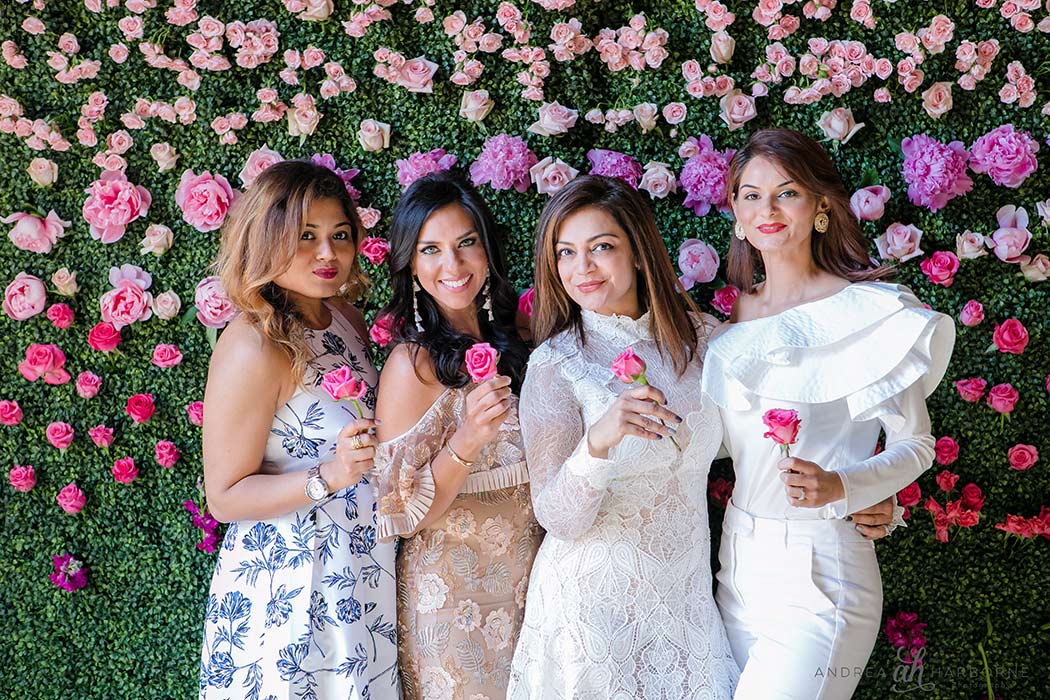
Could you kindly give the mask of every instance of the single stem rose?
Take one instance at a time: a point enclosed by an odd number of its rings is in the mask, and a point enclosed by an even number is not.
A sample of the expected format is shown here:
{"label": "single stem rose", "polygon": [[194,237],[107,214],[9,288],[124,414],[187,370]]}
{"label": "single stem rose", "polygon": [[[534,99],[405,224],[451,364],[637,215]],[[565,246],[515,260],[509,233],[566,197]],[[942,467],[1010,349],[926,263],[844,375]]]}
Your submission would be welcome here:
{"label": "single stem rose", "polygon": [[367,386],[365,382],[356,378],[348,366],[344,365],[323,375],[322,382],[322,387],[335,401],[349,400],[356,411],[355,418],[360,418],[364,415],[358,400],[364,397],[367,391]]}
{"label": "single stem rose", "polygon": [[801,422],[796,411],[788,409],[770,409],[763,414],[762,420],[769,430],[764,433],[763,437],[769,438],[779,445],[784,456],[790,458],[790,446],[797,441],[799,427]]}
{"label": "single stem rose", "polygon": [[[651,386],[647,380],[646,375],[647,366],[643,359],[637,356],[631,348],[627,348],[616,357],[611,368],[615,376],[627,385],[637,382],[644,386]],[[672,433],[668,436],[677,449],[681,451],[680,446]],[[666,427],[666,423],[661,419],[657,418],[661,425]],[[657,405],[655,401],[652,402]]]}
{"label": "single stem rose", "polygon": [[500,356],[499,352],[488,343],[475,343],[465,353],[466,370],[473,382],[480,383],[486,381],[498,374],[498,364]]}

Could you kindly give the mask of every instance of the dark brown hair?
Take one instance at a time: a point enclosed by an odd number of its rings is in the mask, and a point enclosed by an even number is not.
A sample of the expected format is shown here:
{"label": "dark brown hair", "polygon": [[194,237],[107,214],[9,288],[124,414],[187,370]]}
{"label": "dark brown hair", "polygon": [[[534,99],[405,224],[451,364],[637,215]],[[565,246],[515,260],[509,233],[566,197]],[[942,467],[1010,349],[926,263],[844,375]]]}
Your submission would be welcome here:
{"label": "dark brown hair", "polygon": [[[814,262],[819,269],[854,282],[880,280],[893,276],[893,267],[874,265],[869,255],[867,241],[849,206],[850,196],[826,150],[818,143],[800,132],[783,128],[761,130],[752,135],[747,144],[733,155],[728,172],[727,194],[735,200],[738,194],[742,172],[750,161],[757,157],[763,157],[775,163],[796,183],[815,197],[825,197],[829,206],[827,213],[829,220],[828,231],[811,235],[811,251]],[[762,261],[758,251],[747,242],[733,236],[730,241],[727,266],[727,280],[745,293],[753,292],[756,269],[762,271]]]}
{"label": "dark brown hair", "polygon": [[586,342],[580,308],[565,291],[559,275],[555,248],[561,224],[572,214],[590,207],[599,208],[609,214],[626,233],[633,254],[640,267],[637,285],[640,307],[650,311],[653,336],[662,354],[666,353],[680,375],[697,352],[698,336],[689,312],[700,313],[694,303],[682,288],[675,274],[651,210],[644,198],[630,185],[617,178],[589,175],[574,179],[550,199],[540,216],[536,231],[535,258],[535,301],[531,322],[534,341],[537,345],[562,331],[573,329],[582,344]]}

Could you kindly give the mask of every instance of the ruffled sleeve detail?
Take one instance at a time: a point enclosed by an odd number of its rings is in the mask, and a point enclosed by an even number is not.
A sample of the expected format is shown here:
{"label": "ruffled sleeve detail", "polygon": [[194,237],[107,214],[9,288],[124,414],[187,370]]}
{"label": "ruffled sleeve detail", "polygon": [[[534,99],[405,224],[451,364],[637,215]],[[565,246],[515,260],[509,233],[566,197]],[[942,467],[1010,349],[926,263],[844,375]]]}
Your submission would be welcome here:
{"label": "ruffled sleeve detail", "polygon": [[756,397],[799,404],[819,404],[845,399],[852,419],[859,422],[879,418],[889,426],[901,427],[905,420],[896,397],[917,382],[921,382],[924,397],[930,395],[944,376],[954,346],[955,328],[951,317],[925,308],[906,286],[883,283],[855,283],[828,298],[797,306],[773,317],[727,325],[712,337],[703,370],[703,387],[715,402],[727,410],[749,410]]}

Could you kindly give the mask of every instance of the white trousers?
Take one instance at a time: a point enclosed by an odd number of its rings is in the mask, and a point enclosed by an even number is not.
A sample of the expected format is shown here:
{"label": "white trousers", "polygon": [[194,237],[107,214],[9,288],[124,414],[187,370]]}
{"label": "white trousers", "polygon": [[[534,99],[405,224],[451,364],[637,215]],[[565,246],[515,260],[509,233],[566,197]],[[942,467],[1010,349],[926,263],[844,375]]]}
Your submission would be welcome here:
{"label": "white trousers", "polygon": [[754,517],[730,503],[727,508],[719,556],[721,566],[716,597],[735,658],[742,671],[733,700],[849,700],[862,676],[880,628],[882,609],[882,582],[872,542],[864,540],[850,521],[838,520],[785,520]]}

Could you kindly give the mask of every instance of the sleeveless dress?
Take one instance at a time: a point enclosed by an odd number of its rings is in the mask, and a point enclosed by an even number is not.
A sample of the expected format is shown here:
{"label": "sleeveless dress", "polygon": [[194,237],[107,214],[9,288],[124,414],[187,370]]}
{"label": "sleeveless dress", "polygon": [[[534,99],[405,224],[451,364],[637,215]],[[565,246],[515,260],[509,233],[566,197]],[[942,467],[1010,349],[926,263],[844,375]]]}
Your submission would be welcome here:
{"label": "sleeveless dress", "polygon": [[[527,595],[525,619],[513,663],[508,697],[514,700],[730,700],[738,673],[713,595],[707,503],[707,474],[721,441],[722,429],[717,407],[700,389],[701,360],[713,318],[694,319],[700,341],[696,356],[681,377],[660,353],[651,331],[649,312],[636,320],[622,316],[605,316],[582,310],[585,346],[569,330],[542,343],[531,356],[521,398],[521,418],[537,518],[547,532],[534,564]],[[680,450],[668,439],[650,441],[628,435],[603,460],[589,455],[586,433],[627,386],[611,373],[612,361],[628,346],[647,363],[647,379],[666,394],[669,408],[683,418],[676,435]]]}
{"label": "sleeveless dress", "polygon": [[[396,659],[394,546],[376,541],[374,474],[368,474],[356,485],[339,492],[319,506],[311,505],[274,519],[230,523],[220,550],[207,601],[199,684],[200,700],[394,700],[400,696]],[[325,330],[306,329],[307,343],[314,354],[302,386],[274,416],[264,455],[263,473],[276,474],[307,470],[315,464],[333,460],[337,433],[356,416],[350,402],[336,402],[320,387],[322,374],[345,365],[368,386],[368,394],[359,402],[366,417],[373,417],[377,376],[367,348],[349,321],[331,306],[332,324]]]}
{"label": "sleeveless dress", "polygon": [[462,488],[444,515],[409,537],[429,511],[435,493],[430,464],[464,419],[465,397],[476,385],[446,389],[409,431],[377,447],[376,468],[379,478],[379,539],[403,537],[397,559],[398,599],[398,630],[403,691],[406,700],[502,700],[505,696],[512,657],[521,623],[530,569],[543,535],[531,508],[529,481],[515,403],[497,435],[479,454]]}
{"label": "sleeveless dress", "polygon": [[[799,305],[769,317],[724,325],[711,337],[701,385],[721,410],[725,445],[733,461],[737,480],[726,512],[720,549],[717,599],[736,658],[742,669],[735,700],[836,700],[850,697],[862,676],[882,622],[882,583],[873,543],[864,539],[844,517],[882,501],[915,480],[934,460],[934,441],[924,399],[937,387],[946,370],[956,335],[951,318],[923,307],[907,287],[887,283],[852,283],[829,297]],[[846,497],[818,508],[799,507],[789,502],[776,465],[782,457],[780,449],[764,435],[763,413],[773,408],[796,410],[802,423],[790,454],[840,474]],[[885,450],[873,454],[880,431],[886,433]]]}

